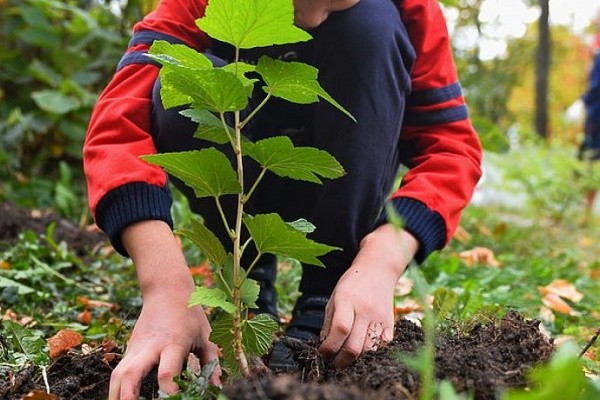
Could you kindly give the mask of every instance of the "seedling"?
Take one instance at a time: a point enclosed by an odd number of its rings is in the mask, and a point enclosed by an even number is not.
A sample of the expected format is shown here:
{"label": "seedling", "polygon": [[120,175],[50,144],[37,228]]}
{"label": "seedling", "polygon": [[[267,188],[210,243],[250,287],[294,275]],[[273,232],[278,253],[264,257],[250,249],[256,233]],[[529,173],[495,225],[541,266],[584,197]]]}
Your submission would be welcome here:
{"label": "seedling", "polygon": [[[306,41],[312,37],[293,23],[294,10],[292,0],[211,0],[202,19],[197,20],[198,27],[211,37],[235,46],[235,58],[232,63],[216,69],[207,57],[184,45],[173,45],[163,41],[154,42],[149,55],[162,65],[160,76],[162,86],[161,97],[165,107],[190,106],[181,113],[199,124],[196,137],[218,144],[229,144],[236,158],[233,166],[224,153],[212,147],[184,152],[143,156],[144,160],[160,166],[192,188],[196,197],[213,197],[231,241],[231,253],[202,222],[193,221],[191,229],[182,232],[200,248],[215,268],[217,285],[213,288],[197,287],[190,300],[190,305],[220,308],[224,313],[213,322],[211,340],[222,347],[225,363],[244,376],[249,376],[248,355],[263,355],[269,350],[277,325],[267,314],[248,319],[247,310],[256,306],[259,289],[258,283],[247,277],[260,257],[266,253],[293,258],[308,264],[323,266],[318,257],[338,248],[315,242],[305,236],[316,228],[306,220],[286,222],[277,214],[249,215],[244,209],[267,170],[281,177],[318,183],[324,178],[333,179],[345,174],[343,167],[327,152],[311,147],[296,147],[288,137],[276,136],[253,142],[242,136],[242,130],[270,99],[277,97],[293,103],[308,104],[324,99],[353,119],[351,115],[328,94],[317,81],[318,69],[300,62],[286,62],[262,56],[254,66],[239,60],[239,50]],[[225,195],[237,195],[237,208],[233,227],[227,222],[220,198]],[[266,95],[263,101],[243,119],[241,111],[247,109],[254,86],[260,82]],[[248,182],[243,168],[247,156],[261,165],[262,171],[254,182]],[[252,242],[258,251],[256,258],[248,265],[241,265],[242,254]],[[241,238],[243,226],[249,233],[249,238]],[[231,127],[226,122],[227,116],[235,122]],[[249,73],[257,74],[261,80],[250,78]]]}

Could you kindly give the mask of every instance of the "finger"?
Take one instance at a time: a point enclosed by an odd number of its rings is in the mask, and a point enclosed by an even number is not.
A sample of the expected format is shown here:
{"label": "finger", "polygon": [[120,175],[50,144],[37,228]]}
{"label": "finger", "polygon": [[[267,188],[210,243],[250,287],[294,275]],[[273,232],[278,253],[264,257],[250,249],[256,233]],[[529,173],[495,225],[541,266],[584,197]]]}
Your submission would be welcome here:
{"label": "finger", "polygon": [[334,360],[334,365],[338,368],[343,368],[349,365],[359,357],[362,353],[369,325],[367,320],[356,320],[349,335]]}
{"label": "finger", "polygon": [[331,319],[332,322],[327,335],[318,350],[325,356],[333,356],[338,353],[351,333],[354,322],[354,309],[349,305],[343,304],[336,308]]}
{"label": "finger", "polygon": [[369,326],[367,332],[365,336],[363,347],[363,352],[369,351],[376,350],[380,342],[380,337],[382,333],[383,329],[383,323],[372,322]]}
{"label": "finger", "polygon": [[[208,343],[193,352],[198,356],[198,357],[202,366],[206,365],[216,359],[218,363],[219,351],[218,346],[211,342]],[[220,366],[221,365],[217,364],[210,378],[210,383],[217,386],[221,386],[221,381],[220,379],[222,371]]]}
{"label": "finger", "polygon": [[320,334],[320,340],[323,341],[329,335],[332,323],[332,319],[334,312],[334,306],[330,303],[328,303],[325,309],[325,314],[324,321]]}
{"label": "finger", "polygon": [[386,343],[391,340],[389,332],[391,331],[386,327],[383,322],[372,322],[369,326],[365,340],[363,348],[363,352],[376,350],[379,346]]}
{"label": "finger", "polygon": [[166,347],[161,354],[160,362],[158,367],[157,378],[160,390],[168,394],[173,394],[177,392],[179,388],[173,379],[181,373],[184,361],[189,353],[180,347],[170,346],[172,347]]}
{"label": "finger", "polygon": [[120,362],[111,375],[108,400],[134,400],[138,399],[142,380],[149,372],[156,363],[156,362],[150,359],[140,360],[126,357]]}

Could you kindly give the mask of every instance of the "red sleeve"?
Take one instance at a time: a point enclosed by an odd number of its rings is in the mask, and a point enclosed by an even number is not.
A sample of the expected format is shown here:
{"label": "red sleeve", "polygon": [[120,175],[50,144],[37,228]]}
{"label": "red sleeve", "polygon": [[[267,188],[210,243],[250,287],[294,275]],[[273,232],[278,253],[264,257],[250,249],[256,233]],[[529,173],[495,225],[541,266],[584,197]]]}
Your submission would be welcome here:
{"label": "red sleeve", "polygon": [[[88,185],[88,197],[91,210],[99,226],[117,241],[122,228],[136,220],[151,219],[169,219],[170,193],[165,189],[167,180],[165,173],[159,168],[148,164],[139,159],[140,155],[156,153],[150,130],[151,102],[152,90],[159,71],[158,66],[145,55],[154,40],[165,40],[171,43],[184,43],[202,52],[209,44],[209,38],[198,30],[195,20],[203,15],[207,0],[162,0],[156,9],[135,26],[132,39],[110,83],[101,94],[92,113],[83,149],[84,168]],[[127,204],[136,203],[136,210]],[[138,205],[144,201],[144,208]]]}
{"label": "red sleeve", "polygon": [[405,0],[400,3],[401,15],[416,53],[416,58],[412,73],[412,93],[408,100],[400,144],[402,161],[409,169],[397,191],[393,193],[392,199],[407,198],[417,200],[439,215],[444,221],[446,230],[445,243],[449,241],[458,225],[461,213],[470,200],[481,173],[480,167],[482,152],[478,137],[469,119],[465,102],[459,85],[450,45],[445,19],[436,0]]}

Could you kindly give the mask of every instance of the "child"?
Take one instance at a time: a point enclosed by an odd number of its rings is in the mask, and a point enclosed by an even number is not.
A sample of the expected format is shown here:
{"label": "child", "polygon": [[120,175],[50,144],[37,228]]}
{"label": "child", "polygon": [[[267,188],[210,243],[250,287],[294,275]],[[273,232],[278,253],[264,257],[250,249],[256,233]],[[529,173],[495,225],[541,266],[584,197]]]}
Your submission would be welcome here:
{"label": "child", "polygon": [[[321,257],[326,269],[304,265],[299,298],[285,334],[302,339],[322,336],[320,351],[341,368],[380,342],[393,338],[393,295],[396,282],[411,261],[421,262],[432,252],[443,247],[451,237],[479,179],[481,147],[470,121],[456,74],[443,15],[436,0],[333,0],[295,0],[295,22],[314,36],[310,42],[243,51],[241,59],[254,63],[263,53],[275,58],[305,62],[319,68],[319,83],[358,120],[356,124],[325,102],[309,105],[294,105],[273,100],[243,132],[254,141],[270,135],[287,134],[297,146],[313,146],[330,152],[346,169],[345,177],[316,185],[267,176],[247,209],[249,213],[278,212],[287,222],[304,217],[317,227],[311,239],[344,249]],[[179,374],[188,352],[195,351],[203,364],[217,357],[217,349],[208,340],[210,328],[201,308],[186,308],[193,285],[185,260],[171,232],[170,195],[165,172],[138,159],[139,155],[212,146],[192,137],[196,126],[173,109],[165,110],[160,102],[157,64],[144,55],[155,39],[185,44],[206,53],[218,67],[232,60],[231,48],[198,31],[194,21],[205,13],[206,0],[162,0],[157,9],[135,27],[134,35],[111,83],[103,92],[92,115],[84,150],[90,205],[97,222],[120,253],[131,257],[137,269],[144,304],[123,359],[112,375],[109,399],[136,399],[142,377],[158,364],[159,387],[170,394],[178,389],[172,378]],[[250,277],[260,282],[259,311],[275,314],[275,259],[268,255]],[[189,190],[173,178],[173,182],[190,198],[190,205],[213,231],[220,226],[213,202],[195,199]],[[286,370],[290,358],[281,345],[274,347],[270,366]],[[387,221],[384,206],[389,203],[403,219],[404,229],[396,230]],[[393,189],[400,164],[409,167],[399,188]],[[251,99],[252,104],[261,100],[258,90]]]}

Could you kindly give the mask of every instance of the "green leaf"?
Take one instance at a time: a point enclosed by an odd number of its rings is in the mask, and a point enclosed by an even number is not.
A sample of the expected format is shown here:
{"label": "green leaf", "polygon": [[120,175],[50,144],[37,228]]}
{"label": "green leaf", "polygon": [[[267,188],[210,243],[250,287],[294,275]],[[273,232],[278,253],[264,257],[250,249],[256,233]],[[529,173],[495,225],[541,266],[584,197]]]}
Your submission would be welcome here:
{"label": "green leaf", "polygon": [[305,219],[302,218],[291,222],[286,223],[291,226],[295,229],[301,232],[306,233],[313,233],[316,228],[314,225]]}
{"label": "green leaf", "polygon": [[[220,119],[208,110],[193,107],[182,111],[179,113],[198,123],[198,127],[194,135],[197,138],[219,144],[224,144],[229,142],[228,134],[223,125]],[[234,134],[232,133],[228,126],[229,136]]]}
{"label": "green leaf", "polygon": [[54,90],[40,90],[32,93],[32,98],[40,109],[50,113],[62,115],[79,108],[81,104],[77,99]]}
{"label": "green leaf", "polygon": [[256,301],[258,298],[260,290],[260,287],[257,281],[248,278],[243,281],[241,288],[241,297],[242,303],[250,308],[257,308]]}
{"label": "green leaf", "polygon": [[294,103],[304,104],[308,104],[316,102],[321,98],[327,101],[354,121],[356,122],[355,118],[327,93],[317,81],[318,73],[318,69],[312,66],[298,62],[288,62],[272,59],[266,56],[262,56],[259,60],[255,71],[260,74],[267,85],[262,89],[267,93]]}
{"label": "green leaf", "polygon": [[223,67],[223,70],[227,71],[237,76],[242,82],[246,90],[246,94],[249,98],[251,96],[254,89],[254,84],[259,80],[255,78],[248,78],[245,74],[250,72],[254,72],[257,66],[242,62],[238,62],[229,64]]}
{"label": "green leaf", "polygon": [[2,321],[2,331],[4,336],[8,341],[10,358],[22,365],[27,363],[44,364],[49,361],[46,342],[43,338],[43,332],[36,329],[22,327],[17,323],[10,321]]}
{"label": "green leaf", "polygon": [[161,97],[166,108],[188,104],[180,102],[185,98],[192,99],[195,108],[204,109],[219,113],[244,110],[248,102],[247,90],[241,79],[233,74],[222,69],[197,70],[175,65],[164,65],[160,72],[161,84]]}
{"label": "green leaf", "polygon": [[242,330],[242,340],[245,352],[260,356],[267,353],[272,343],[273,335],[279,328],[277,323],[269,316],[265,314],[259,314],[252,319],[243,321]]}
{"label": "green leaf", "polygon": [[228,256],[222,244],[215,234],[211,231],[201,222],[195,219],[191,219],[191,230],[182,230],[178,232],[189,238],[193,243],[197,245],[205,256],[213,263],[222,267],[228,261]]}
{"label": "green leaf", "polygon": [[209,288],[197,286],[190,297],[188,304],[190,307],[198,305],[206,307],[219,307],[229,314],[233,314],[235,311],[235,305],[229,301],[227,293],[218,288]]}
{"label": "green leaf", "polygon": [[264,253],[269,253],[289,257],[305,263],[317,266],[324,266],[322,262],[316,258],[333,250],[339,250],[339,248],[319,243],[305,237],[305,234],[295,229],[291,226],[283,221],[279,215],[274,214],[257,215],[253,217],[249,216],[244,217],[244,223],[251,235],[259,252]]}
{"label": "green leaf", "polygon": [[317,183],[322,183],[318,176],[334,179],[344,175],[345,172],[343,168],[335,158],[325,151],[310,147],[295,147],[289,137],[285,136],[278,136],[270,138],[264,139],[252,144],[247,144],[244,149],[246,154],[256,161],[265,168],[280,176]]}
{"label": "green leaf", "polygon": [[205,70],[212,69],[213,65],[210,59],[203,54],[185,45],[179,44],[171,44],[165,41],[160,40],[153,43],[149,50],[148,55],[151,58],[162,64],[163,66],[168,64],[178,66],[182,66],[196,70]]}
{"label": "green leaf", "polygon": [[210,341],[219,346],[223,352],[223,359],[226,365],[235,371],[238,371],[234,355],[232,343],[233,343],[233,316],[230,314],[222,314],[214,319],[211,324],[212,331],[209,337]]}
{"label": "green leaf", "polygon": [[168,153],[142,156],[141,158],[149,162],[162,167],[170,174],[180,179],[194,190],[195,195],[200,198],[205,197],[217,197],[226,194],[235,194],[240,193],[241,189],[237,176],[226,156],[214,148],[210,148],[197,151],[191,151],[175,153]]}
{"label": "green leaf", "polygon": [[208,5],[204,17],[196,21],[199,28],[211,37],[233,45],[237,48],[245,48],[264,47],[274,45],[300,42],[312,39],[308,33],[294,25],[294,8],[291,0],[258,0],[254,1],[240,0],[211,0]]}
{"label": "green leaf", "polygon": [[8,278],[2,277],[0,277],[0,286],[1,288],[12,287],[16,287],[18,295],[22,295],[34,292],[34,289],[30,287],[17,282]]}

